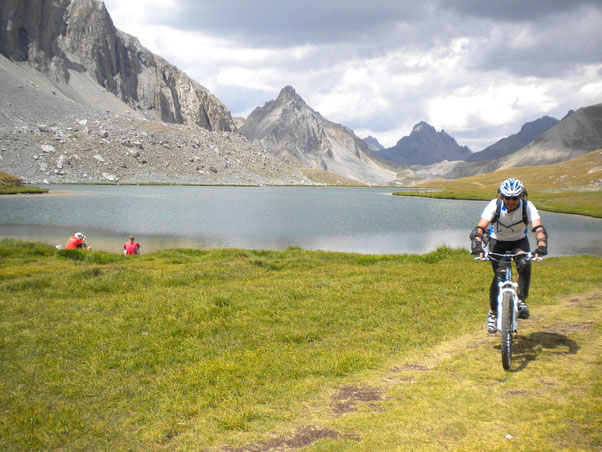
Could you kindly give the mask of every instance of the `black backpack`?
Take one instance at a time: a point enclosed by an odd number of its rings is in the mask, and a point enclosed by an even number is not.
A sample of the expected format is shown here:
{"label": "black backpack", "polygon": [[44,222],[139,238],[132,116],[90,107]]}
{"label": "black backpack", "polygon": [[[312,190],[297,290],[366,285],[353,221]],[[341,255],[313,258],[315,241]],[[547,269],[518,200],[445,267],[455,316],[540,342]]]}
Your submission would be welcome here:
{"label": "black backpack", "polygon": [[[527,210],[527,191],[523,189],[522,210],[522,221],[525,225],[529,225]],[[494,216],[491,222],[492,224],[498,222],[500,217],[502,204],[503,200],[501,196],[499,196],[499,189],[498,191],[498,197],[496,201],[496,211]],[[514,224],[513,224],[509,226],[514,226]],[[514,223],[517,224],[519,223]]]}

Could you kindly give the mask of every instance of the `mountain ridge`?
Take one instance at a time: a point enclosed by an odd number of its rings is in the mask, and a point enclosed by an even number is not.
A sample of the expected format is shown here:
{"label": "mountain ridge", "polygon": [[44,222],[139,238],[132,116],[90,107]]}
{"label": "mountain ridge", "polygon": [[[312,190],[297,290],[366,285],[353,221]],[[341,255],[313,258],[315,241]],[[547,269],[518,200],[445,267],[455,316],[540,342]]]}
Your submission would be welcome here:
{"label": "mountain ridge", "polygon": [[477,152],[470,156],[466,161],[473,162],[492,160],[508,155],[517,151],[531,142],[540,136],[552,127],[560,122],[558,119],[548,116],[544,116],[533,121],[527,122],[522,125],[520,131],[507,137],[501,139],[481,151]]}
{"label": "mountain ridge", "polygon": [[514,167],[547,165],[562,162],[602,148],[602,103],[580,108],[563,119],[527,145],[512,153],[493,160],[470,162],[463,164],[455,165],[442,174],[441,177],[453,179],[487,173]]}
{"label": "mountain ridge", "polygon": [[497,169],[526,166],[550,164],[568,160],[602,148],[602,102],[591,106],[580,108],[568,115],[561,121],[524,147],[518,151],[503,158],[500,165]]}

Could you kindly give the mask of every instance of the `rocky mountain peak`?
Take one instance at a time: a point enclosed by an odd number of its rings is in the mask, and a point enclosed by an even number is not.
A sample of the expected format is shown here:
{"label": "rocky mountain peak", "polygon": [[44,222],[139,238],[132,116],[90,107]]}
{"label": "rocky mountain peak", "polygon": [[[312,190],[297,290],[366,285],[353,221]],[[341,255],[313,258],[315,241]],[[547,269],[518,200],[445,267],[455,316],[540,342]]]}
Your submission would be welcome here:
{"label": "rocky mountain peak", "polygon": [[436,134],[436,129],[425,121],[422,121],[414,125],[410,135],[415,134]]}
{"label": "rocky mountain peak", "polygon": [[601,148],[602,144],[602,103],[578,109],[525,146],[514,153],[498,160],[499,168],[503,169],[508,167],[521,166],[544,165],[564,161]]}
{"label": "rocky mountain peak", "polygon": [[362,139],[370,151],[377,152],[386,148],[374,137],[370,136],[369,136]]}
{"label": "rocky mountain peak", "polygon": [[280,108],[285,108],[290,107],[311,110],[304,100],[296,91],[292,86],[288,85],[283,88],[274,102],[274,106]]}
{"label": "rocky mountain peak", "polygon": [[293,100],[297,101],[299,100],[303,102],[304,102],[302,98],[298,95],[293,86],[287,85],[281,90],[277,99],[277,100],[282,101]]}
{"label": "rocky mountain peak", "polygon": [[144,48],[137,39],[116,29],[102,1],[94,0],[0,0],[0,118],[0,167],[30,183],[116,183],[257,184],[303,184],[309,182],[298,169],[267,153],[259,143],[251,143],[237,132],[232,117],[224,105],[207,90],[173,65]]}
{"label": "rocky mountain peak", "polygon": [[[560,121],[550,117],[545,117],[524,125],[519,133],[512,135],[501,140],[482,151],[474,154],[469,164],[454,168],[442,176],[448,178],[454,178],[470,176],[514,167],[546,165],[565,161],[602,148],[602,103],[578,109]],[[526,137],[529,141],[525,143],[525,136],[521,132],[532,130],[536,124],[552,125],[537,137]]]}
{"label": "rocky mountain peak", "polygon": [[540,135],[548,130],[560,121],[550,116],[545,116],[534,121],[528,122],[524,124],[519,132],[519,135],[529,137],[529,142],[536,138]]}
{"label": "rocky mountain peak", "polygon": [[350,129],[327,120],[306,104],[290,85],[281,90],[277,100],[268,101],[263,107],[256,108],[249,116],[246,122],[240,129],[240,133],[252,140],[258,140],[272,153],[285,161],[293,163],[302,168],[326,170],[357,181],[370,184],[383,184],[395,179],[395,173],[383,167],[369,156],[366,144],[356,136]]}

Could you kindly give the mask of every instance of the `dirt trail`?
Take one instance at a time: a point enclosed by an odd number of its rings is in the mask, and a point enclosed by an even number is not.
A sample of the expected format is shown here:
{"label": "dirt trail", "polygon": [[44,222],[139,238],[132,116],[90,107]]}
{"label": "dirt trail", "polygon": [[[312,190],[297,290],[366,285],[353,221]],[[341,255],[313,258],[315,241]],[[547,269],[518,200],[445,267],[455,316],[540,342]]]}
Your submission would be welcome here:
{"label": "dirt trail", "polygon": [[[416,384],[422,377],[434,372],[438,372],[437,368],[450,360],[467,359],[476,352],[484,357],[483,366],[498,365],[503,376],[499,347],[499,334],[487,335],[483,322],[483,329],[437,345],[424,354],[415,353],[361,385],[344,387],[332,394],[323,406],[316,407],[304,417],[312,423],[295,427],[287,435],[276,435],[268,441],[239,448],[221,449],[232,452],[256,452],[300,450],[322,439],[362,442],[362,436],[360,431],[353,435],[339,433],[329,425],[342,416],[353,416],[357,412],[368,410],[381,411],[380,402],[387,400],[387,392],[401,387]],[[602,317],[602,286],[588,292],[564,298],[554,305],[542,307],[534,306],[530,320],[519,322],[519,332],[516,336],[511,373],[519,373],[535,362],[540,355],[548,353],[575,354],[582,347],[570,338],[571,333],[593,329]],[[597,336],[588,346],[602,356],[602,339]]]}

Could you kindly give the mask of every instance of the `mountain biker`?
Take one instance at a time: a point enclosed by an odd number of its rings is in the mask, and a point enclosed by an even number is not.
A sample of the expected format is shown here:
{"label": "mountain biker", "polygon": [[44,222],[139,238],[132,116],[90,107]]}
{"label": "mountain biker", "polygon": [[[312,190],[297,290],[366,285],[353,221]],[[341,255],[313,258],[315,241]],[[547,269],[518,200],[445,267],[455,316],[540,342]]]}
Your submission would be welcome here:
{"label": "mountain biker", "polygon": [[[525,199],[526,191],[520,180],[510,178],[503,181],[499,188],[499,197],[490,201],[483,211],[477,225],[470,234],[471,242],[471,254],[483,257],[483,244],[487,231],[491,239],[489,246],[489,252],[504,254],[524,254],[530,251],[527,230],[529,222],[537,241],[537,247],[533,252],[536,258],[547,255],[548,251],[548,234],[542,223],[540,216],[533,203]],[[526,319],[530,316],[529,309],[525,301],[528,296],[531,276],[531,263],[529,259],[519,257],[515,258],[518,274],[518,317]],[[504,280],[504,269],[500,269],[500,263],[492,260],[491,263],[494,275],[490,288],[490,310],[487,317],[487,331],[494,334],[497,330],[497,299],[499,290],[498,283]]]}

